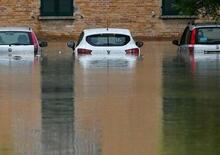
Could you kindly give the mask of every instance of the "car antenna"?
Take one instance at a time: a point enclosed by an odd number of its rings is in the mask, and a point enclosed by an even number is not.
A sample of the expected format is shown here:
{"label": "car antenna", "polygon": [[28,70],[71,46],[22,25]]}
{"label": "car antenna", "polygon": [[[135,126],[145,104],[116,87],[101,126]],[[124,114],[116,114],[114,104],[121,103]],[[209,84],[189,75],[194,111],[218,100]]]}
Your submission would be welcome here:
{"label": "car antenna", "polygon": [[107,28],[107,32],[109,29],[109,3],[106,3],[106,20]]}
{"label": "car antenna", "polygon": [[107,18],[107,32],[109,29],[109,22]]}

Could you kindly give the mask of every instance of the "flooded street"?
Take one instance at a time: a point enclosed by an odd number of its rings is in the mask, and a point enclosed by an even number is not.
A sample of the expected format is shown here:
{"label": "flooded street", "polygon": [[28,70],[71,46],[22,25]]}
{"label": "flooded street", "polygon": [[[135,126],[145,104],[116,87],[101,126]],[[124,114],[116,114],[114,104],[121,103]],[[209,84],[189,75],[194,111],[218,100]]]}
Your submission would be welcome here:
{"label": "flooded street", "polygon": [[0,155],[178,155],[220,155],[220,149],[220,94],[220,58],[211,61],[193,62],[187,63],[176,55],[176,47],[169,42],[146,42],[142,48],[143,58],[133,61],[104,61],[106,62],[80,60],[73,58],[71,50],[67,48],[65,42],[49,42],[49,46],[45,49],[42,59],[31,61],[24,61],[0,62]]}

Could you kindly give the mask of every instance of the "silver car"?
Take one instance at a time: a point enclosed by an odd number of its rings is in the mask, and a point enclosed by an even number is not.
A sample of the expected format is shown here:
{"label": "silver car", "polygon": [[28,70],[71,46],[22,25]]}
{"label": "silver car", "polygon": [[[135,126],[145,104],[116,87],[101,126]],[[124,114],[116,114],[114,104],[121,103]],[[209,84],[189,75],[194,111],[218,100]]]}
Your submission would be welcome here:
{"label": "silver car", "polygon": [[220,24],[210,23],[202,23],[198,24],[189,24],[185,29],[180,40],[181,41],[175,40],[172,43],[180,47],[178,49],[180,55],[194,60],[195,61],[208,60],[213,59],[211,60],[219,59],[220,55]]}
{"label": "silver car", "polygon": [[41,47],[45,47],[47,46],[47,42],[39,42],[35,34],[31,28],[27,27],[0,27],[0,59],[8,58],[33,57],[40,53],[41,49]]}

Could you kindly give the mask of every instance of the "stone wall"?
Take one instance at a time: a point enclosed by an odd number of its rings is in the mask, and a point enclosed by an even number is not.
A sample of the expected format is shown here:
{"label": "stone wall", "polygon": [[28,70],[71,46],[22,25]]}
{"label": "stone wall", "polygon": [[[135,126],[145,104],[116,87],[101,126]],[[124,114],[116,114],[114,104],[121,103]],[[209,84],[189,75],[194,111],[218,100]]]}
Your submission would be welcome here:
{"label": "stone wall", "polygon": [[184,19],[161,19],[161,6],[162,0],[74,0],[75,9],[74,14],[74,19],[65,20],[57,19],[49,20],[45,20],[39,19],[40,15],[40,0],[0,0],[0,26],[30,26],[37,32],[38,36],[45,38],[46,37],[54,38],[59,39],[59,37],[76,38],[84,28],[106,27],[108,22],[109,27],[127,28],[131,30],[132,34],[137,37],[140,37],[148,39],[155,39],[177,37],[182,31],[185,26],[190,20]]}

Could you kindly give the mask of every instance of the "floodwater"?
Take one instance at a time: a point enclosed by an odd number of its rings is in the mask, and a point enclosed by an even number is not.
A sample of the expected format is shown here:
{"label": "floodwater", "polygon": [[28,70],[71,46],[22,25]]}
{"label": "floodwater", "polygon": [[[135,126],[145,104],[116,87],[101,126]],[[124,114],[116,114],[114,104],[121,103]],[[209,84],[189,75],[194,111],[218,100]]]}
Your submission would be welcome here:
{"label": "floodwater", "polygon": [[205,61],[189,63],[177,57],[176,48],[169,42],[146,42],[142,49],[143,57],[135,61],[110,61],[104,62],[74,59],[69,48],[65,47],[66,42],[50,42],[48,47],[44,51],[44,57],[31,61],[0,62],[0,155],[178,155],[220,155],[220,94],[220,60]]}

